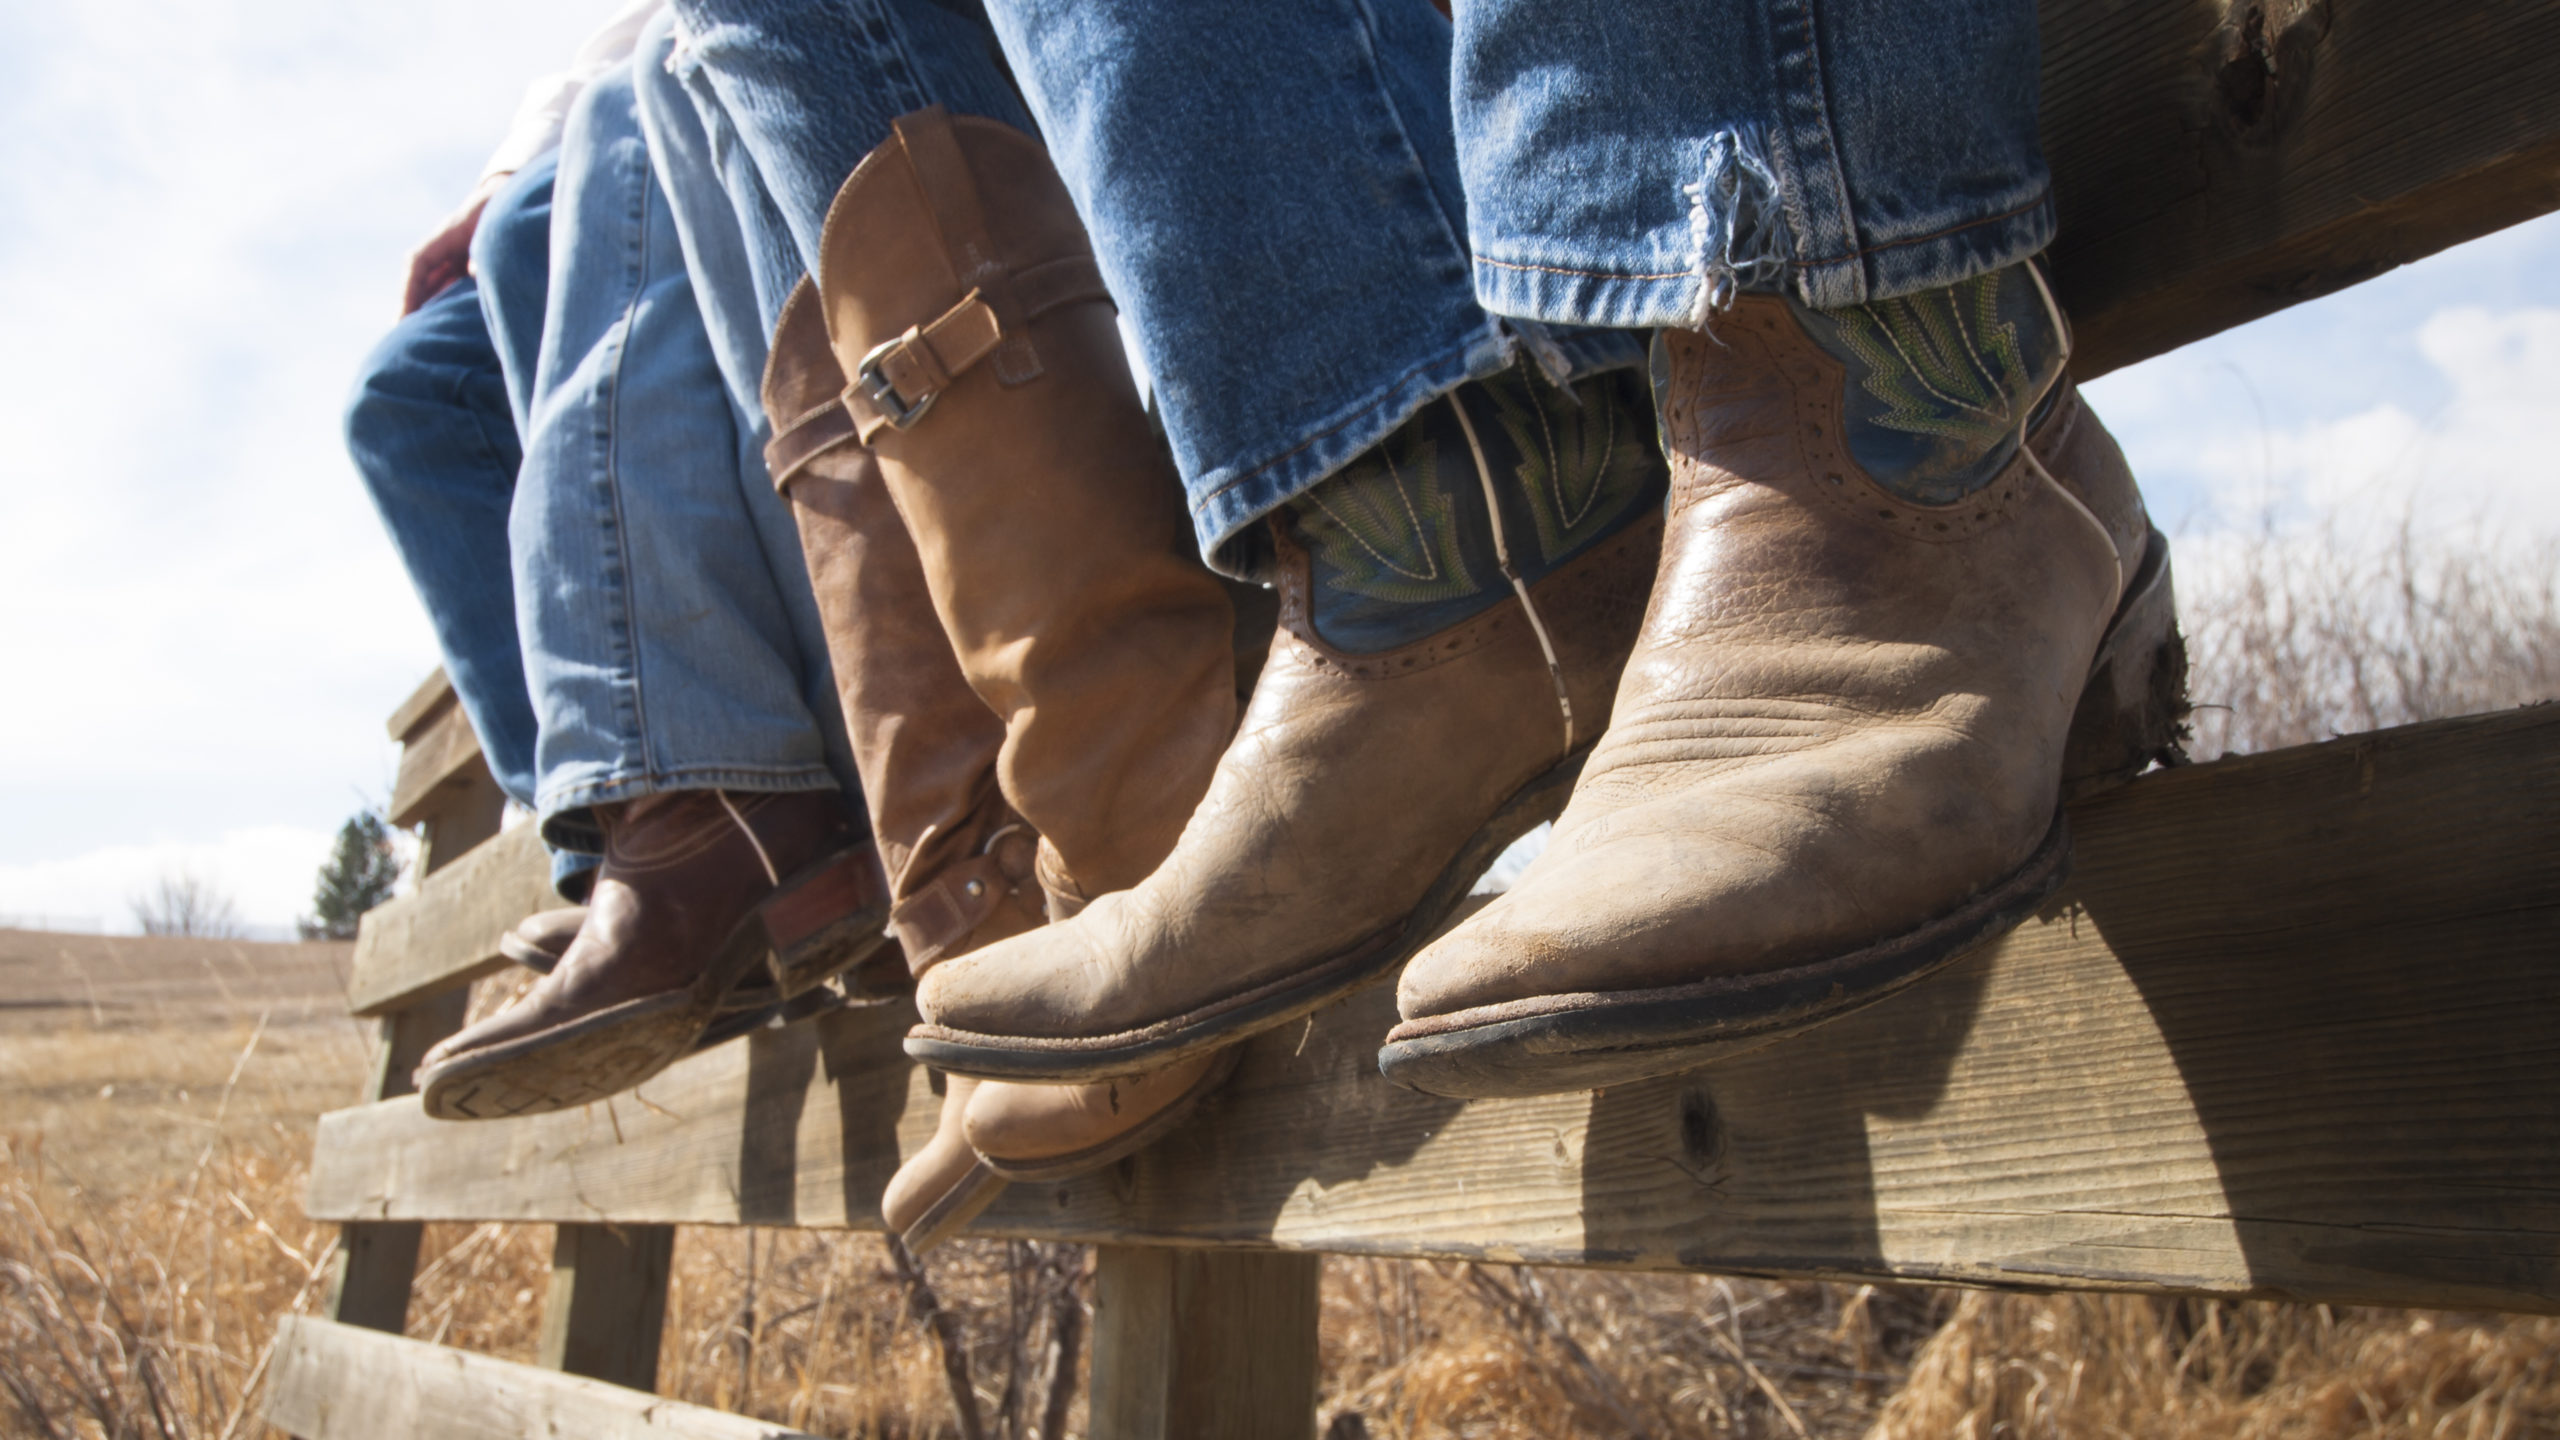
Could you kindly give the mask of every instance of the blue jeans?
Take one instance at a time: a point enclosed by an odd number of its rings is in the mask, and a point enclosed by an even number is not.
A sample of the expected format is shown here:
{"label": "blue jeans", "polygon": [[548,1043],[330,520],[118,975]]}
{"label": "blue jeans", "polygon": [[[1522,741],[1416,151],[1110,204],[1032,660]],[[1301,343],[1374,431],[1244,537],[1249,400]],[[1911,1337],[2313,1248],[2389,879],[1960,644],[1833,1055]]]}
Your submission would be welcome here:
{"label": "blue jeans", "polygon": [[1524,346],[1557,371],[1630,360],[1637,327],[1698,324],[1725,289],[1795,286],[1807,304],[1833,307],[1947,283],[2025,257],[2049,240],[2053,220],[2036,132],[2037,39],[2030,0],[1826,0],[1658,0],[1466,0],[1454,31],[1417,0],[1317,0],[1290,6],[1201,6],[1172,0],[990,0],[992,19],[1095,242],[1155,384],[1204,545],[1212,546],[1372,445],[1434,394],[1493,371]]}
{"label": "blue jeans", "polygon": [[564,134],[550,232],[547,295],[538,325],[504,311],[520,289],[502,274],[491,282],[497,334],[540,334],[532,375],[510,374],[526,416],[525,459],[509,521],[524,662],[537,719],[535,807],[547,839],[589,849],[601,842],[591,808],[679,788],[790,791],[850,788],[851,766],[817,615],[792,523],[760,464],[758,431],[743,418],[722,373],[640,125],[632,70],[624,67],[590,84],[573,108]]}
{"label": "blue jeans", "polygon": [[506,526],[522,450],[509,411],[500,362],[483,319],[478,284],[465,277],[401,320],[364,360],[345,415],[349,452],[427,613],[450,681],[500,788],[519,805],[532,803],[535,723],[518,645]]}
{"label": "blue jeans", "polygon": [[[976,0],[671,0],[682,39],[676,66],[713,136],[734,136],[739,154],[724,156],[723,174],[752,247],[767,255],[797,254],[799,273],[815,270],[826,209],[857,162],[889,137],[895,117],[936,104],[1032,130]],[[759,287],[768,334],[790,285]]]}
{"label": "blue jeans", "polygon": [[[445,670],[501,790],[515,803],[532,806],[537,727],[518,641],[507,524],[522,453],[499,344],[489,328],[480,280],[466,277],[402,320],[365,360],[345,422],[350,452],[436,632]],[[530,262],[505,266],[539,311],[555,158],[547,156],[522,170],[487,206],[474,241],[475,254],[511,254]],[[597,856],[552,847],[553,883],[566,895],[580,895]],[[538,336],[522,336],[525,358]]]}

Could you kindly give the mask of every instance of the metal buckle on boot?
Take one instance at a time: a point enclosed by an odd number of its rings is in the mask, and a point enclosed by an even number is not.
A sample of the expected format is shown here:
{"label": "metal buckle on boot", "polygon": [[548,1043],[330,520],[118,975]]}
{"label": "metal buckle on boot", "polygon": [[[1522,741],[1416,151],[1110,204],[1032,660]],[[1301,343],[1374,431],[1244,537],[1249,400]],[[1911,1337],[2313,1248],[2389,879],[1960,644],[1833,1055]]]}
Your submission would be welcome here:
{"label": "metal buckle on boot", "polygon": [[859,363],[853,383],[875,411],[892,427],[903,430],[910,428],[932,407],[940,392],[933,390],[911,404],[899,393],[883,372],[882,363],[888,355],[906,344],[913,335],[913,331],[873,347]]}

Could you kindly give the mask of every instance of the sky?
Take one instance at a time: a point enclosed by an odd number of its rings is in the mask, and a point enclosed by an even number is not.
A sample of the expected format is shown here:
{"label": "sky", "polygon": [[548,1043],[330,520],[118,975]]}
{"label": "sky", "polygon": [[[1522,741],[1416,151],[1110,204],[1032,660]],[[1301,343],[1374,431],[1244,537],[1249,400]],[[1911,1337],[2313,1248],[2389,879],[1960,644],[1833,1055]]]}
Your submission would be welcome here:
{"label": "sky", "polygon": [[[356,364],[394,319],[403,256],[466,191],[530,79],[561,64],[609,7],[603,0],[85,0],[75,7],[0,0],[11,44],[0,48],[0,465],[0,922],[131,930],[131,900],[164,876],[187,872],[229,893],[250,926],[276,934],[309,908],[315,874],[341,821],[387,796],[397,759],[382,722],[438,661],[424,617],[343,452],[339,416]],[[2560,494],[2545,432],[2560,415],[2560,218],[2545,218],[2095,382],[2089,395],[2130,452],[2157,514],[2188,541],[2273,516],[2286,523],[2341,510],[2394,515],[2417,500],[2506,536],[2560,534]]]}

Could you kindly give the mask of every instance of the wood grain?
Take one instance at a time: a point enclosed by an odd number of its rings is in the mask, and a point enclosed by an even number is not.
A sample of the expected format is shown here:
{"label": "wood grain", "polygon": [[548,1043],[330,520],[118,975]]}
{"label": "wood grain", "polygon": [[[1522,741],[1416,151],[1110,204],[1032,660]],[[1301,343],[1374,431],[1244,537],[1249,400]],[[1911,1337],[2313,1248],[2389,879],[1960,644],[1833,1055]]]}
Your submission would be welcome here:
{"label": "wood grain", "polygon": [[669,1400],[602,1382],[304,1316],[287,1316],[282,1323],[263,1400],[266,1422],[305,1440],[520,1440],[529,1436],[575,1437],[579,1440],[808,1440],[780,1425]]}
{"label": "wood grain", "polygon": [[674,1237],[672,1226],[564,1225],[557,1227],[551,1273],[536,1353],[540,1365],[642,1391],[655,1389]]}
{"label": "wood grain", "polygon": [[352,966],[347,1005],[354,1015],[377,1015],[441,990],[465,984],[504,963],[496,947],[501,936],[527,914],[562,904],[551,887],[549,861],[532,825],[519,825],[472,849],[420,883],[415,893],[380,906],[363,917]]}
{"label": "wood grain", "polygon": [[2357,282],[2454,244],[2560,208],[2560,5],[2518,0],[2043,0],[2043,132],[2061,226],[2050,259],[2079,336],[2072,368],[2085,379]]}
{"label": "wood grain", "polygon": [[1304,1440],[1314,1432],[1318,1383],[1319,1261],[1315,1255],[1104,1246],[1096,1254],[1090,1432],[1120,1440],[1185,1440],[1206,1435],[1229,1440]]}
{"label": "wood grain", "polygon": [[[1393,997],[1376,989],[1253,1043],[1236,1082],[1193,1124],[1134,1161],[1061,1186],[1016,1186],[980,1224],[989,1233],[1102,1242],[1249,1246],[1787,1275],[2275,1295],[2336,1302],[2560,1311],[2560,849],[2560,706],[2413,727],[2152,776],[2077,808],[2078,872],[2046,914],[1925,986],[1796,1041],[1696,1074],[1602,1092],[1464,1105],[1396,1089],[1373,1072]],[[610,1105],[525,1121],[440,1125],[401,1100],[323,1118],[308,1202],[315,1217],[866,1226],[897,1157],[929,1136],[939,1100],[895,1045],[909,1017],[889,1006],[845,1013],[698,1055]]]}

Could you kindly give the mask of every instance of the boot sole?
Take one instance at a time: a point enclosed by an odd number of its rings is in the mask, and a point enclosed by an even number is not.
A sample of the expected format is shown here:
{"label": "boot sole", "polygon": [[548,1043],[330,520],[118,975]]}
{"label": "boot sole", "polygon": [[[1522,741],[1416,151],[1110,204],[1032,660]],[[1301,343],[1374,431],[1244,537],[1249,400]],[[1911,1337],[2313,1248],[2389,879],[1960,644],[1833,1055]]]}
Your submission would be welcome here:
{"label": "boot sole", "polygon": [[1278,980],[1138,1030],[1090,1037],[999,1037],[925,1023],[912,1028],[905,1043],[906,1054],[920,1062],[979,1078],[1056,1083],[1083,1083],[1142,1075],[1301,1017],[1394,973],[1433,936],[1485,869],[1522,835],[1559,815],[1593,747],[1587,743],[1518,789],[1462,847],[1407,914],[1346,949],[1333,952]]}
{"label": "boot sole", "polygon": [[1012,1160],[981,1154],[981,1165],[1009,1181],[1035,1183],[1062,1181],[1114,1163],[1146,1148],[1189,1121],[1203,1099],[1226,1083],[1237,1070],[1242,1054],[1240,1047],[1229,1047],[1176,1099],[1147,1120],[1119,1136],[1080,1150],[1032,1160]]}
{"label": "boot sole", "polygon": [[2152,762],[2181,763],[2184,651],[2174,625],[2174,598],[2165,537],[2152,530],[2141,565],[2094,659],[2066,740],[2062,791],[2048,833],[2024,865],[1953,910],[1901,935],[1831,958],[1778,971],[1634,991],[1554,995],[1471,1008],[1397,1025],[1379,1052],[1380,1073],[1406,1088],[1452,1098],[1513,1097],[1593,1089],[1692,1070],[1801,1033],[1906,989],[2011,930],[2038,911],[2070,872],[2071,842],[2061,803],[2129,780]]}
{"label": "boot sole", "polygon": [[[804,866],[739,922],[692,985],[607,1006],[529,1035],[452,1055],[417,1076],[424,1113],[441,1120],[484,1120],[547,1113],[586,1104],[629,1090],[704,1044],[715,1025],[731,1039],[790,1011],[818,980],[866,961],[885,943],[886,904],[877,902],[821,924],[796,925],[790,902],[803,901],[811,887],[838,887],[846,864],[863,862],[869,851],[858,846]],[[806,982],[794,996],[780,996],[775,958],[788,945]],[[814,1002],[805,1007],[811,1015],[833,1005]]]}

